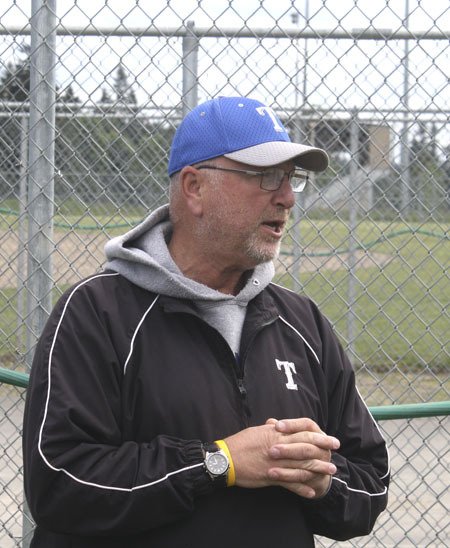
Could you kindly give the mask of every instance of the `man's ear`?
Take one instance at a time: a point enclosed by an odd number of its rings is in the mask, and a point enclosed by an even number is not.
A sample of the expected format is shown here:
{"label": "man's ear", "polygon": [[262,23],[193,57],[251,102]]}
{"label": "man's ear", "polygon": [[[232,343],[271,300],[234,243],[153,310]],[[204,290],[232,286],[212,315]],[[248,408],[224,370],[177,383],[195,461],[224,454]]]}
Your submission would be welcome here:
{"label": "man's ear", "polygon": [[203,184],[204,184],[202,175],[200,171],[191,166],[186,166],[181,171],[179,176],[180,178],[179,184],[180,184],[182,194],[186,205],[191,214],[197,217],[201,216],[203,212],[203,203],[202,196]]}

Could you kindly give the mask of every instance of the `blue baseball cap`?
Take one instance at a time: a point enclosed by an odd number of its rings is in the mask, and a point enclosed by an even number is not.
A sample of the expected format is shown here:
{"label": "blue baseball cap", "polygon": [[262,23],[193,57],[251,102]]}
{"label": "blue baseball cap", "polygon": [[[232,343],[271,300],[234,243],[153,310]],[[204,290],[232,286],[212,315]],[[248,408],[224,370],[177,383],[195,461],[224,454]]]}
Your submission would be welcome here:
{"label": "blue baseball cap", "polygon": [[297,166],[310,171],[320,172],[328,167],[328,155],[323,149],[292,142],[281,121],[271,108],[256,100],[243,97],[219,97],[200,104],[188,113],[176,131],[171,148],[168,169],[169,177],[186,166],[194,165],[202,161],[221,156],[253,166],[264,167],[275,165],[292,159]]}

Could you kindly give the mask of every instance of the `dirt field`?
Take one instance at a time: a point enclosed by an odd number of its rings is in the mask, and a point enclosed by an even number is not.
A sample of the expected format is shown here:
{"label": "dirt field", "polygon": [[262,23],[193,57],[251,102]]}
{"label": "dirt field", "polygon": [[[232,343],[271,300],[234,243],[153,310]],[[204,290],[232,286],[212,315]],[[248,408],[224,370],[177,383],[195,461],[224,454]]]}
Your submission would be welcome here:
{"label": "dirt field", "polygon": [[[54,247],[52,251],[52,261],[53,275],[55,282],[70,285],[83,278],[97,271],[102,265],[105,259],[104,254],[104,246],[108,238],[102,232],[81,231],[77,232],[54,232]],[[27,249],[19,249],[19,239],[17,233],[11,231],[0,233],[0,288],[17,287],[19,274],[21,270],[20,263],[26,264]]]}
{"label": "dirt field", "polygon": [[[83,278],[99,270],[105,261],[104,246],[108,239],[104,233],[92,231],[65,232],[55,231],[53,240],[52,259],[53,276],[57,284],[70,285]],[[19,247],[19,239],[17,233],[11,231],[7,232],[3,231],[0,235],[0,289],[17,287],[19,274],[22,270],[21,263],[26,264],[26,249]],[[301,260],[300,271],[305,272],[314,272],[318,270],[336,270],[348,268],[349,254],[345,253],[339,255],[325,256],[310,256],[314,254],[326,253],[330,250],[318,249],[307,249]],[[370,253],[362,251],[355,251],[354,258],[356,268],[366,268],[381,267],[387,264],[391,259],[390,255],[379,253]],[[291,266],[294,257],[281,255],[278,268],[280,272]]]}

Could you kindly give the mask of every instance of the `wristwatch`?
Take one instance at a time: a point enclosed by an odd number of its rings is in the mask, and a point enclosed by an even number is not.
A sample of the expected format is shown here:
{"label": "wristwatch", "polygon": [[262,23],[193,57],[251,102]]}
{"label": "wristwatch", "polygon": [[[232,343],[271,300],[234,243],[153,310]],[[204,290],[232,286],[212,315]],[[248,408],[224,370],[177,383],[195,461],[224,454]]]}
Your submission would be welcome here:
{"label": "wristwatch", "polygon": [[227,478],[230,465],[229,460],[225,452],[219,448],[216,443],[212,443],[208,444],[203,444],[204,458],[204,466],[206,471],[214,483],[225,486],[227,485]]}

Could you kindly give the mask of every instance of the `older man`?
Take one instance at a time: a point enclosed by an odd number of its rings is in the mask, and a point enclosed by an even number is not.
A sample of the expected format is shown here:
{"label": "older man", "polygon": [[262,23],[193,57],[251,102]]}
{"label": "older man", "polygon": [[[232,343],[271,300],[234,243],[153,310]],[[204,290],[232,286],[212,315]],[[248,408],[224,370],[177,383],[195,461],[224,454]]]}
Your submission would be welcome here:
{"label": "older man", "polygon": [[26,494],[37,525],[32,546],[45,548],[156,547],[263,546],[312,547],[314,533],[342,539],[369,533],[387,501],[389,462],[384,440],[355,388],[353,371],[329,324],[311,301],[272,283],[273,265],[295,196],[307,181],[306,171],[321,171],[329,165],[326,152],[292,142],[277,115],[261,102],[241,97],[221,97],[200,105],[185,118],[174,137],[169,162],[170,204],[157,209],[138,227],[106,244],[107,269],[70,289],[56,306],[37,347],[25,413],[24,450]]}

